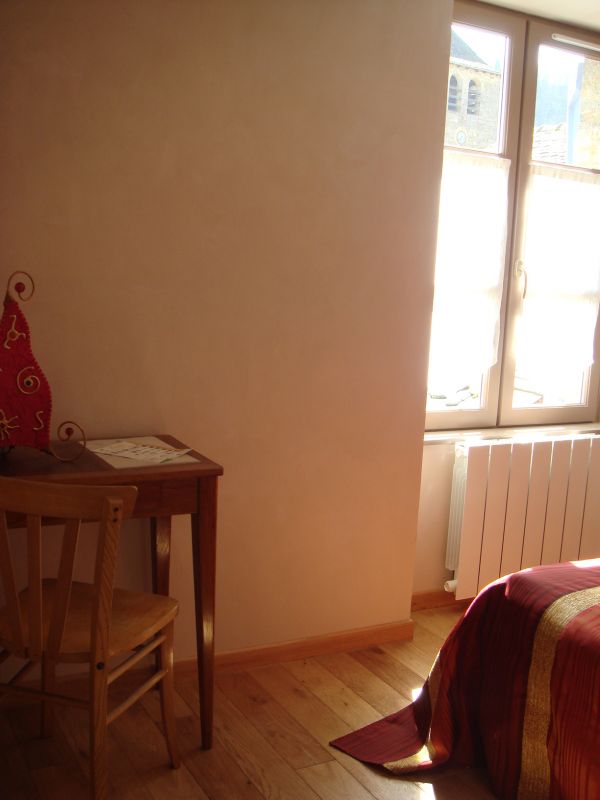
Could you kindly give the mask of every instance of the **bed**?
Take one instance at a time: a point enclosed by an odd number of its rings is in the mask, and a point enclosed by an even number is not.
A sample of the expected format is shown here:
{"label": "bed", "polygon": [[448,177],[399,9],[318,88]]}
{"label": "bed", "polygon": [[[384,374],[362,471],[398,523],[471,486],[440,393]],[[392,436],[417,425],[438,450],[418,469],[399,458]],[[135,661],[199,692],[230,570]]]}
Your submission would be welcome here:
{"label": "bed", "polygon": [[362,761],[399,774],[449,765],[485,765],[496,797],[523,800],[600,800],[600,559],[531,568],[508,576],[489,585],[475,598],[442,647],[420,695],[414,703],[396,713],[332,742],[333,746]]}

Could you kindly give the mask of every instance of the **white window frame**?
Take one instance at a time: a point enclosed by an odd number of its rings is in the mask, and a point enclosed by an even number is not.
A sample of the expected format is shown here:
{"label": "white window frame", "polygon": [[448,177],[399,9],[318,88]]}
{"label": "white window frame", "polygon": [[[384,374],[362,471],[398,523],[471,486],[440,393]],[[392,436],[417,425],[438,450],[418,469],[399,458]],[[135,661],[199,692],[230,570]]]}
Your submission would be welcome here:
{"label": "white window frame", "polygon": [[[556,33],[569,37],[592,42],[600,47],[600,36],[596,33],[574,29],[558,23],[535,21],[529,21],[528,26],[527,55],[524,73],[521,121],[521,139],[520,144],[522,156],[518,167],[515,233],[508,299],[506,342],[511,341],[517,315],[522,299],[523,288],[519,273],[519,263],[522,258],[524,219],[524,199],[529,172],[531,146],[534,123],[537,86],[537,56],[540,45],[548,45],[600,61],[600,53],[554,41],[551,35]],[[509,346],[505,351],[503,369],[504,378],[501,388],[499,421],[502,426],[564,424],[596,421],[598,417],[598,397],[600,382],[600,366],[597,357],[589,371],[587,382],[587,404],[558,407],[546,407],[512,408],[512,397],[515,369],[514,356]],[[595,355],[600,354],[600,326],[597,325],[594,346]],[[599,175],[600,170],[584,170]]]}
{"label": "white window frame", "polygon": [[526,20],[518,15],[505,14],[490,7],[455,2],[453,22],[478,27],[502,34],[509,38],[509,49],[506,66],[505,89],[501,119],[499,156],[511,160],[508,185],[507,228],[509,232],[507,243],[504,271],[504,280],[501,309],[498,354],[497,362],[491,367],[482,387],[482,409],[459,409],[450,411],[428,412],[425,417],[427,430],[439,430],[495,427],[497,421],[499,404],[502,348],[507,290],[507,278],[510,262],[510,235],[514,212],[514,200],[516,181],[516,165],[518,146],[518,122],[520,110],[523,63],[523,55],[525,47]]}
{"label": "white window frame", "polygon": [[[515,362],[510,343],[522,294],[521,280],[512,267],[519,259],[520,238],[523,227],[523,198],[528,175],[535,108],[537,73],[537,53],[539,45],[548,43],[586,56],[600,58],[600,54],[558,43],[550,37],[555,33],[600,44],[600,34],[556,23],[530,20],[524,15],[496,8],[456,0],[453,22],[481,28],[503,34],[510,40],[506,67],[504,104],[500,134],[499,156],[510,159],[508,190],[507,238],[497,361],[490,369],[482,387],[482,407],[478,409],[462,409],[426,412],[426,430],[453,430],[592,422],[598,419],[598,398],[600,387],[600,364],[595,362],[590,372],[587,405],[538,408],[512,408],[512,402]],[[595,353],[600,353],[600,324],[596,330]]]}

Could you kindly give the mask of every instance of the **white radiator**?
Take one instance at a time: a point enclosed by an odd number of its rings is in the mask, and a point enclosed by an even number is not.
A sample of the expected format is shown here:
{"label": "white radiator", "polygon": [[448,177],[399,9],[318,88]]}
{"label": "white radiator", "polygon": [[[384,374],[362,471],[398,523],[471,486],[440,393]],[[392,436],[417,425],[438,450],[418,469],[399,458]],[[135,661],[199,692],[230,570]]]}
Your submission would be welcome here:
{"label": "white radiator", "polygon": [[589,434],[570,437],[551,437],[527,442],[503,440],[485,441],[457,445],[453,477],[446,559],[446,567],[455,571],[457,599],[473,597],[485,585],[503,575],[531,566],[596,557],[600,557],[600,435]]}

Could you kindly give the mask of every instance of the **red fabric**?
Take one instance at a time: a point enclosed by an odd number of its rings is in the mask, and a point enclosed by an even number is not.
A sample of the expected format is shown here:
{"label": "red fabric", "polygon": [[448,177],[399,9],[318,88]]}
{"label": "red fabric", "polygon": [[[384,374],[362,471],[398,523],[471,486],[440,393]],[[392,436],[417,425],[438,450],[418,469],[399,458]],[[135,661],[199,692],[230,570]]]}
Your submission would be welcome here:
{"label": "red fabric", "polygon": [[[550,800],[569,797],[600,798],[600,605],[583,612],[566,627],[557,647],[551,685],[553,724],[549,730],[548,745],[549,758],[553,766]],[[573,794],[570,787],[580,787],[577,795]]]}
{"label": "red fabric", "polygon": [[52,406],[50,386],[33,354],[31,347],[29,325],[18,304],[7,295],[0,324],[0,448],[18,445],[26,445],[41,449],[48,448]]}
{"label": "red fabric", "polygon": [[[600,561],[537,567],[514,574],[489,585],[473,602],[446,641],[439,654],[439,689],[436,697],[432,689],[435,675],[431,674],[418,701],[399,712],[332,742],[332,745],[366,763],[384,765],[417,754],[429,736],[435,750],[433,760],[424,757],[417,766],[392,770],[406,772],[444,765],[485,765],[498,798],[517,798],[521,766],[522,729],[527,697],[529,669],[536,630],[544,611],[560,596],[600,585]],[[567,800],[589,800],[600,797],[600,606],[595,606],[568,623],[558,644],[552,675],[552,718],[548,738],[548,753],[552,776],[552,797]]]}

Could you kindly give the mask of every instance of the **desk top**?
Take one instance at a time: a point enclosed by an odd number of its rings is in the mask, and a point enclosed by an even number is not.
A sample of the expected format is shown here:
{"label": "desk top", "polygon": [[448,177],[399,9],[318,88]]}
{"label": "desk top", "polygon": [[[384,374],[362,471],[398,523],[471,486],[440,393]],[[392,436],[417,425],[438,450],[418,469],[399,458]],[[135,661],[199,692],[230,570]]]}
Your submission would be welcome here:
{"label": "desk top", "polygon": [[[223,475],[223,467],[193,450],[188,453],[194,460],[186,459],[185,463],[170,462],[149,465],[132,462],[131,466],[115,468],[99,456],[87,449],[74,461],[62,462],[50,454],[30,448],[16,447],[0,459],[0,476],[38,479],[61,482],[138,485],[147,482],[216,476]],[[156,438],[177,449],[187,449],[186,445],[169,435],[157,435]],[[59,455],[65,446],[61,443],[52,443]]]}

